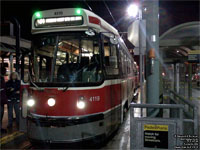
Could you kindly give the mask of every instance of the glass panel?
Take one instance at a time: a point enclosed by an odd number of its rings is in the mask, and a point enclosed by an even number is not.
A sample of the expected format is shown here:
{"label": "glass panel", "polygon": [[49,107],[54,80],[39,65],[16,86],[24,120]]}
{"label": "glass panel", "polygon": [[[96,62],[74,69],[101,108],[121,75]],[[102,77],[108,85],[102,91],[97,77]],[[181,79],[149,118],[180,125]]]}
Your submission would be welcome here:
{"label": "glass panel", "polygon": [[30,57],[26,56],[24,58],[24,81],[25,83],[29,82],[29,58]]}
{"label": "glass panel", "polygon": [[118,75],[119,73],[118,65],[118,61],[117,52],[116,45],[114,45],[110,43],[108,38],[105,37],[104,42],[104,56],[106,73],[109,75]]}
{"label": "glass panel", "polygon": [[34,74],[34,81],[39,82],[46,82],[50,81],[51,73],[52,68],[51,67],[53,60],[54,56],[54,52],[56,49],[56,36],[41,36],[43,37],[39,37],[35,38],[34,43],[34,48],[35,46],[34,53]]}
{"label": "glass panel", "polygon": [[[37,37],[34,43],[35,45],[34,65],[34,69],[35,81],[44,83],[48,82],[63,83],[63,82],[68,83],[79,83],[98,82],[102,80],[102,75],[100,55],[99,49],[98,36],[91,37],[82,32],[76,33],[71,33],[59,35],[52,36],[46,35],[42,37]],[[50,81],[50,77],[52,78]],[[55,61],[55,66],[54,64]]]}

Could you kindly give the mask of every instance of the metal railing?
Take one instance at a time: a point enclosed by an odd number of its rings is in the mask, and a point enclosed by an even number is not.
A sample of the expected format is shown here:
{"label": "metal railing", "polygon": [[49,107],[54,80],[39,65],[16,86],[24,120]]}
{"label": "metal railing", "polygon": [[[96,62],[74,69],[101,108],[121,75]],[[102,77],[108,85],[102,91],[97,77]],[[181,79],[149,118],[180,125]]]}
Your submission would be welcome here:
{"label": "metal railing", "polygon": [[170,93],[170,103],[180,104],[184,105],[184,109],[183,113],[184,111],[185,118],[183,118],[184,123],[185,122],[189,122],[194,124],[194,134],[200,135],[199,134],[199,120],[198,115],[199,109],[197,105],[196,105],[191,101],[187,100],[183,97],[179,95],[175,92],[171,90],[169,91]]}
{"label": "metal railing", "polygon": [[[145,109],[148,108],[152,108],[157,109],[155,108],[160,109],[179,109],[179,115],[180,121],[181,121],[185,120],[183,119],[183,115],[184,105],[180,104],[131,104],[131,109],[132,109],[131,111],[131,115],[134,119],[134,111],[133,107],[134,108],[141,108],[141,112],[143,112],[144,107]],[[139,116],[141,117],[145,117],[144,116],[144,113],[141,113],[143,116]],[[153,117],[145,115],[148,117],[153,118]]]}

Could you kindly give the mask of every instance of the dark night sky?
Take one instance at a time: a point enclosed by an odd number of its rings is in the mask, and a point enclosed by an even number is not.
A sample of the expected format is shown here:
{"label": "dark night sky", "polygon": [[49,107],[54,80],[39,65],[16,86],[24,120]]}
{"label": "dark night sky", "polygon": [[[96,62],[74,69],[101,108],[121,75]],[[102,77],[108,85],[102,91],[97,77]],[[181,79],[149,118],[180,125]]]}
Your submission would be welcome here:
{"label": "dark night sky", "polygon": [[[88,9],[86,3],[82,1],[1,1],[1,21],[8,20],[12,16],[16,17],[19,21],[21,25],[22,33],[21,32],[22,38],[29,39],[30,41],[31,35],[31,18],[33,13],[38,10],[43,10],[61,8],[66,8],[79,7]],[[196,1],[192,0],[182,1],[167,0],[160,2],[160,34],[164,32],[168,29],[176,25],[187,22],[192,21],[200,21],[199,10],[199,1],[197,0]],[[127,23],[128,21],[125,14],[127,6],[135,0],[129,1],[121,1],[123,0],[113,1],[107,0],[106,2],[112,13],[115,19],[119,23],[116,27],[119,31],[123,32],[127,32]],[[102,1],[98,1],[92,0],[94,1],[87,1],[87,2],[94,12],[111,24],[115,26],[115,24],[105,6]]]}

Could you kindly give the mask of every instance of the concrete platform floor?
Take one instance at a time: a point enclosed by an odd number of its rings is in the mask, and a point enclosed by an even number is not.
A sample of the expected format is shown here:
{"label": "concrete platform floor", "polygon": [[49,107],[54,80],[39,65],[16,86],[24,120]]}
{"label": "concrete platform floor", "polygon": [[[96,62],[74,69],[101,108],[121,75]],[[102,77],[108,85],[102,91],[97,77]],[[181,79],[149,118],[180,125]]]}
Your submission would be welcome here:
{"label": "concrete platform floor", "polygon": [[119,129],[116,133],[114,137],[107,143],[107,145],[101,148],[102,150],[107,149],[107,150],[110,149],[126,150],[130,150],[130,115],[129,110],[127,114],[125,122],[121,125]]}
{"label": "concrete platform floor", "polygon": [[[129,150],[130,148],[130,115],[129,111],[128,111],[124,122],[116,132],[108,139],[106,143],[101,145],[97,147],[92,148],[92,149],[97,149],[108,150],[113,149],[125,150]],[[26,136],[24,134],[22,138],[17,138],[17,139],[12,141],[8,144],[5,144],[7,145],[0,148],[3,149],[46,149],[44,150],[49,149],[88,149],[87,146],[85,146],[81,147],[81,145],[77,145],[70,147],[62,145],[64,146],[59,145],[61,146],[57,147],[58,146],[49,147],[41,147],[37,145],[31,145]],[[91,148],[90,146],[89,149],[91,149]]]}
{"label": "concrete platform floor", "polygon": [[6,132],[8,133],[0,133],[0,137],[2,138],[6,136],[11,135],[13,133],[18,131],[15,120],[15,114],[13,109],[13,119],[14,117],[13,122],[13,126],[12,130],[8,130],[7,129],[8,121],[8,112],[7,105],[4,105],[4,114],[2,122],[2,128],[7,130],[8,131]]}

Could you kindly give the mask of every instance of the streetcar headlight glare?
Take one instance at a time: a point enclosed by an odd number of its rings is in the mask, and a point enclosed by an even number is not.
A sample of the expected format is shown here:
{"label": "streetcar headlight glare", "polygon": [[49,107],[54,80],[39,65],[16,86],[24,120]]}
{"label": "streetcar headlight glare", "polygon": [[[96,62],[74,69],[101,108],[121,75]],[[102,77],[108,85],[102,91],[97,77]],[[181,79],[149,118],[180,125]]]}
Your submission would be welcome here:
{"label": "streetcar headlight glare", "polygon": [[35,104],[35,100],[32,98],[31,98],[27,100],[27,104],[29,107],[33,107]]}
{"label": "streetcar headlight glare", "polygon": [[55,105],[56,101],[54,98],[49,98],[47,103],[49,103],[47,104],[51,107]]}
{"label": "streetcar headlight glare", "polygon": [[84,109],[85,107],[85,101],[81,100],[80,99],[77,103],[77,107],[80,109]]}

